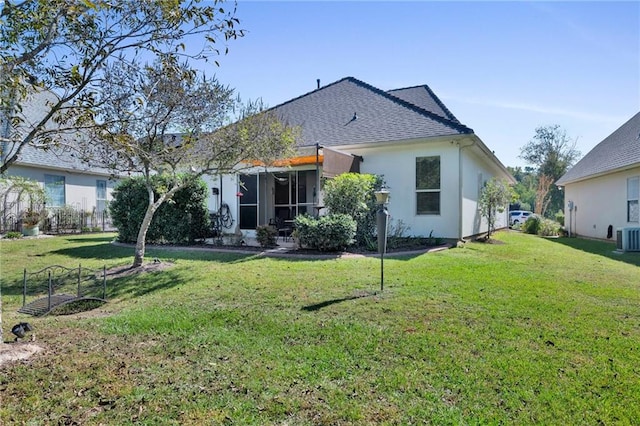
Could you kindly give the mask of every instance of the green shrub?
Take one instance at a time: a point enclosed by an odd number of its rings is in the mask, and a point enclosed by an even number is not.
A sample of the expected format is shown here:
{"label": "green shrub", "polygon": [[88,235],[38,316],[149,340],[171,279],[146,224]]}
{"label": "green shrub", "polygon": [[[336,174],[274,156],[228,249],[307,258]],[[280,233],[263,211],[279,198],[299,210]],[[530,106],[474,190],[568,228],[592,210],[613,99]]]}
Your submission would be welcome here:
{"label": "green shrub", "polygon": [[532,234],[543,236],[558,236],[560,232],[560,225],[556,221],[549,219],[543,218],[538,215],[531,215],[524,223],[522,226],[522,230],[527,233]]}
{"label": "green shrub", "polygon": [[6,239],[19,239],[23,237],[22,233],[21,232],[13,231],[9,231],[11,232],[7,232],[4,237]]}
{"label": "green shrub", "polygon": [[538,235],[545,236],[559,236],[561,227],[559,223],[553,220],[548,219],[544,218],[541,222],[538,232]]}
{"label": "green shrub", "polygon": [[316,249],[320,251],[339,251],[344,249],[353,244],[357,226],[355,220],[348,215],[344,214],[331,214],[317,218],[306,215],[301,215],[296,217],[295,222],[296,233],[301,247]]}
{"label": "green shrub", "polygon": [[82,234],[83,233],[87,233],[91,232],[91,228],[87,226],[83,226],[81,229]]}
{"label": "green shrub", "polygon": [[529,234],[538,234],[541,224],[541,217],[535,214],[531,214],[527,219],[522,226],[522,231]]}
{"label": "green shrub", "polygon": [[558,211],[555,215],[555,220],[562,226],[564,226],[565,220],[564,210],[558,210]]}
{"label": "green shrub", "polygon": [[262,248],[272,247],[276,245],[277,230],[273,226],[265,225],[261,225],[256,228],[256,238]]}
{"label": "green shrub", "polygon": [[383,187],[383,176],[369,174],[345,173],[331,179],[324,181],[324,203],[330,214],[347,214],[356,221],[357,227],[355,239],[357,244],[361,246],[368,246],[375,232],[377,207],[375,195],[375,191]]}
{"label": "green shrub", "polygon": [[[209,215],[206,203],[207,197],[207,186],[201,179],[176,192],[172,199],[163,203],[155,214],[146,236],[146,243],[178,243],[193,242],[199,238],[205,238],[209,232]],[[143,178],[135,178],[125,179],[115,188],[113,201],[109,205],[110,213],[114,224],[118,231],[118,241],[132,243],[137,241],[137,235],[148,205],[148,195]],[[168,179],[160,176],[153,176],[152,181],[156,198],[161,188],[169,187]]]}

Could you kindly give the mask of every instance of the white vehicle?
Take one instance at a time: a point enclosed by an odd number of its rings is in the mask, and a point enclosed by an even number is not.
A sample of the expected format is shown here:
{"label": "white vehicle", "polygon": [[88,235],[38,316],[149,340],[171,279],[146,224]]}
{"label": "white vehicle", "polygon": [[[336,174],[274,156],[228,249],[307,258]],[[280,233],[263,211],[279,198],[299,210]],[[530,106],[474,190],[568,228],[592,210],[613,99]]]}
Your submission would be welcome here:
{"label": "white vehicle", "polygon": [[511,211],[509,217],[509,225],[512,226],[517,226],[524,223],[527,219],[529,216],[533,214],[531,211],[515,210],[516,211]]}

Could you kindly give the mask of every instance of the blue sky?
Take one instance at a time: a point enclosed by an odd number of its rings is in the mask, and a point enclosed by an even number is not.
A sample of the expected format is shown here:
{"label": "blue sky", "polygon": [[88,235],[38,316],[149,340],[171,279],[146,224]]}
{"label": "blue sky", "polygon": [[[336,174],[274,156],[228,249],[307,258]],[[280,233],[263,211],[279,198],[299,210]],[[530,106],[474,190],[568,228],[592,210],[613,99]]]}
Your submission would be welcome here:
{"label": "blue sky", "polygon": [[239,0],[236,14],[247,34],[244,38],[229,42],[229,54],[219,58],[220,67],[206,68],[207,74],[215,73],[221,82],[235,88],[243,99],[261,98],[271,107],[315,89],[318,77],[323,86],[347,76],[355,77],[383,90],[428,84],[459,120],[475,132],[506,166],[525,166],[519,157],[520,148],[530,140],[537,126],[559,124],[565,129],[583,155],[640,110],[640,2],[460,2],[296,1],[284,2]]}

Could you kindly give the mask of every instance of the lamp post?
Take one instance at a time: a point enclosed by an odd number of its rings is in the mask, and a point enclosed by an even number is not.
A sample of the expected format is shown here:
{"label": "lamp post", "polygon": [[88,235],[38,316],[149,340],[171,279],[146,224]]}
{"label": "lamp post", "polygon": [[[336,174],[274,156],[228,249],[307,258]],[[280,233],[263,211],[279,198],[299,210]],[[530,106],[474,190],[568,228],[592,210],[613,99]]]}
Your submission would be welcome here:
{"label": "lamp post", "polygon": [[376,222],[378,246],[378,251],[380,254],[381,265],[380,280],[380,285],[381,293],[384,289],[384,254],[386,251],[387,240],[388,218],[389,214],[386,208],[390,193],[385,187],[380,190],[375,192],[376,200],[378,206],[378,210],[376,216]]}

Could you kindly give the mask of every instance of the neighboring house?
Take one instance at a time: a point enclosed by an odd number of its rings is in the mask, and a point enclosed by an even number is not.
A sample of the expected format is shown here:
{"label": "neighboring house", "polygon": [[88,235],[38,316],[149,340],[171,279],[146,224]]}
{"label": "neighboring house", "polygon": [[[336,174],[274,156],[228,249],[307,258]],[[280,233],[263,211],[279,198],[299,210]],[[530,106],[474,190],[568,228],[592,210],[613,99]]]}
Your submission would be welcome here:
{"label": "neighboring house", "polygon": [[[93,166],[82,160],[72,151],[66,148],[66,144],[56,146],[52,144],[50,149],[45,150],[36,148],[30,145],[25,146],[19,155],[18,160],[9,167],[5,173],[6,177],[17,176],[29,178],[40,183],[46,191],[48,196],[47,207],[53,209],[68,205],[78,210],[101,213],[105,211],[108,203],[111,199],[111,194],[116,183],[111,177],[109,170]],[[22,110],[22,124],[16,129],[12,129],[8,126],[2,126],[3,137],[12,132],[13,138],[20,138],[20,134],[31,130],[40,119],[48,112],[47,103],[53,95],[51,92],[40,91],[33,94],[24,104]],[[58,137],[73,144],[74,138],[83,137],[82,134],[72,133]],[[2,151],[3,156],[7,155],[12,148],[11,144],[4,144]],[[49,122],[46,128],[50,128],[56,124]]]}
{"label": "neighboring house", "polygon": [[112,191],[117,182],[111,178],[108,170],[96,167],[92,167],[76,158],[70,152],[56,153],[54,149],[46,151],[29,147],[25,147],[18,161],[7,170],[6,177],[17,176],[26,177],[41,183],[47,194],[47,208],[58,208],[70,204],[74,209],[89,212],[95,211],[101,213],[105,211],[109,202],[112,198]]}
{"label": "neighboring house", "polygon": [[[210,180],[213,195],[208,206],[215,212],[222,204],[234,218],[234,226],[248,232],[276,218],[291,220],[298,214],[326,214],[319,188],[320,177],[332,177],[343,172],[352,171],[382,175],[391,192],[389,208],[393,223],[401,221],[409,228],[410,235],[461,239],[487,232],[487,223],[479,215],[478,200],[483,184],[493,176],[516,183],[503,165],[472,130],[461,123],[426,85],[412,87],[385,92],[352,77],[348,77],[272,108],[285,123],[301,127],[301,139],[298,145],[298,156],[282,162],[279,168],[255,168],[240,175],[217,177]],[[507,227],[507,211],[497,217],[496,228]]]}
{"label": "neighboring house", "polygon": [[640,111],[596,146],[562,177],[555,184],[564,188],[565,204],[565,227],[573,235],[602,239],[616,239],[616,228],[640,226]]}

